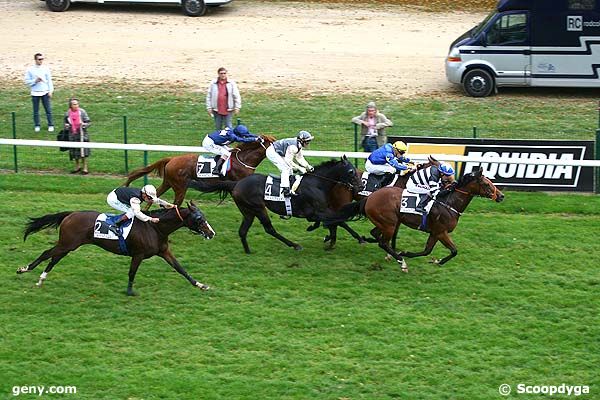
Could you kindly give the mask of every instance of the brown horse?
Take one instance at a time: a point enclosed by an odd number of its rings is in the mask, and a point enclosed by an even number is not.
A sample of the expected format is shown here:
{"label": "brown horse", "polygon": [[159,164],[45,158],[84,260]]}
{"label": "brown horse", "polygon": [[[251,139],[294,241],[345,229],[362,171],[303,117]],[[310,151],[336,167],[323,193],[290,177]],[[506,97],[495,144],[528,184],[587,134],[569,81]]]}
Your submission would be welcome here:
{"label": "brown horse", "polygon": [[[154,171],[164,180],[157,189],[157,195],[160,196],[172,187],[175,194],[174,204],[181,205],[185,197],[189,182],[193,180],[198,180],[196,173],[198,154],[186,154],[183,155],[164,158],[148,166],[132,171],[128,176],[124,186],[128,186],[133,181]],[[265,135],[260,135],[265,143],[258,142],[242,143],[232,149],[231,162],[231,167],[224,178],[203,178],[202,180],[209,184],[223,180],[237,181],[249,175],[253,174],[260,163],[265,157],[266,148],[276,140],[273,136]]]}
{"label": "brown horse", "polygon": [[[203,290],[208,290],[208,286],[194,280],[179,263],[170,250],[168,236],[176,230],[184,226],[210,240],[216,234],[206,220],[202,212],[191,201],[186,208],[180,209],[176,207],[172,209],[155,211],[150,215],[161,218],[159,223],[144,222],[137,220],[132,227],[126,242],[128,251],[131,258],[127,295],[135,295],[133,284],[138,267],[144,259],[157,255],[162,258],[193,285]],[[95,221],[99,213],[94,211],[86,211],[72,212],[68,211],[59,213],[46,215],[38,218],[30,218],[24,233],[24,240],[31,234],[50,227],[60,227],[58,243],[53,247],[45,251],[34,261],[27,266],[17,269],[18,274],[29,272],[35,268],[43,261],[51,259],[38,281],[37,286],[41,287],[48,274],[57,263],[70,252],[85,244],[93,244],[113,253],[122,255],[118,241],[94,238]]]}
{"label": "brown horse", "polygon": [[433,260],[437,264],[442,265],[452,258],[456,256],[458,251],[449,234],[453,231],[458,223],[459,218],[475,196],[486,197],[500,203],[504,198],[504,194],[487,178],[482,173],[482,169],[464,176],[459,181],[452,184],[450,188],[440,193],[431,209],[426,222],[425,231],[430,234],[423,252],[403,252],[397,253],[390,245],[390,241],[396,234],[400,225],[403,224],[413,229],[419,229],[422,222],[422,215],[399,212],[404,189],[395,187],[380,189],[365,199],[344,206],[341,211],[334,216],[325,219],[327,224],[336,223],[347,220],[358,215],[365,215],[376,227],[370,232],[374,239],[368,240],[377,244],[400,263],[403,271],[407,272],[407,267],[403,257],[413,257],[429,255],[439,240],[450,250],[450,254],[441,260]]}

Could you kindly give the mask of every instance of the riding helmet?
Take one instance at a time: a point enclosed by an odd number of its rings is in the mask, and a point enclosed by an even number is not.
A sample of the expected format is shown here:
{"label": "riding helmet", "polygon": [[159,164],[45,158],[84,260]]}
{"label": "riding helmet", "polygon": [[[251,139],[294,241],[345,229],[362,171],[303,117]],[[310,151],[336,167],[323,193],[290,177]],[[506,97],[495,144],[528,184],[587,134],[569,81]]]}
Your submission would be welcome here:
{"label": "riding helmet", "polygon": [[449,176],[454,175],[455,171],[454,170],[449,164],[445,163],[441,163],[438,169],[442,174]]}
{"label": "riding helmet", "polygon": [[408,149],[407,145],[402,141],[397,141],[392,144],[393,148],[402,153],[406,152]]}
{"label": "riding helmet", "polygon": [[304,144],[308,144],[310,141],[314,139],[314,137],[308,131],[302,130],[301,132],[300,130],[297,136],[298,141],[304,145]]}
{"label": "riding helmet", "polygon": [[249,132],[248,128],[244,125],[240,124],[234,128],[234,133],[238,135],[243,136],[249,134]]}
{"label": "riding helmet", "polygon": [[157,192],[155,186],[149,184],[142,187],[141,192],[145,194],[154,200],[155,199],[157,198]]}

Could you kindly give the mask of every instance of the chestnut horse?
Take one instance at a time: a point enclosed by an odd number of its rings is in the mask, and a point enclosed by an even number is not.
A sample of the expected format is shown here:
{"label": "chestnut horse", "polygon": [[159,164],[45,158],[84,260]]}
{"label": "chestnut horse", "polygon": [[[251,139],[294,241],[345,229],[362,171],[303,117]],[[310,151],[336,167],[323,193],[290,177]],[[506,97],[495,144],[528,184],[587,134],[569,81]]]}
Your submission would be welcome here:
{"label": "chestnut horse", "polygon": [[390,246],[390,242],[397,232],[400,225],[403,224],[413,229],[419,229],[422,222],[422,215],[416,214],[399,212],[404,188],[393,187],[380,189],[365,199],[346,205],[335,215],[324,219],[327,224],[338,223],[359,215],[365,215],[376,227],[370,232],[374,239],[367,239],[371,242],[377,242],[381,248],[397,260],[404,272],[408,270],[403,257],[415,257],[429,255],[438,241],[450,250],[450,254],[440,260],[433,260],[437,264],[442,265],[457,255],[458,251],[449,234],[454,230],[458,223],[459,218],[472,200],[474,196],[479,196],[489,198],[496,202],[502,202],[505,196],[490,180],[483,175],[481,168],[476,171],[462,176],[458,182],[454,182],[451,187],[441,192],[437,197],[428,215],[425,230],[429,235],[425,248],[420,252],[397,252]]}
{"label": "chestnut horse", "polygon": [[[174,204],[181,205],[185,197],[189,182],[193,180],[198,180],[196,173],[198,154],[187,154],[183,155],[164,158],[148,166],[132,171],[128,176],[124,186],[129,186],[131,182],[154,171],[164,180],[157,189],[157,194],[159,197],[168,190],[172,188],[175,193]],[[273,136],[265,135],[260,135],[265,143],[258,142],[242,143],[232,149],[231,159],[231,166],[224,178],[200,178],[209,185],[214,182],[224,180],[237,181],[249,175],[253,174],[260,163],[265,157],[266,148],[276,140]]]}
{"label": "chestnut horse", "polygon": [[[128,251],[131,258],[127,295],[135,295],[133,284],[138,267],[144,259],[157,255],[162,258],[194,286],[207,291],[208,286],[194,280],[179,263],[170,250],[168,236],[176,230],[184,226],[208,239],[214,237],[215,233],[209,225],[200,209],[191,201],[186,208],[176,208],[156,211],[150,214],[161,219],[158,223],[143,222],[136,219],[126,240]],[[113,253],[122,255],[118,241],[94,238],[94,227],[96,219],[99,213],[94,211],[86,211],[72,212],[68,211],[59,213],[46,215],[38,218],[30,218],[24,233],[24,240],[31,234],[50,227],[60,227],[58,243],[53,247],[43,252],[38,258],[28,265],[17,270],[18,274],[30,272],[45,260],[51,259],[38,281],[37,286],[41,287],[48,274],[57,263],[70,252],[85,244],[93,244]]]}

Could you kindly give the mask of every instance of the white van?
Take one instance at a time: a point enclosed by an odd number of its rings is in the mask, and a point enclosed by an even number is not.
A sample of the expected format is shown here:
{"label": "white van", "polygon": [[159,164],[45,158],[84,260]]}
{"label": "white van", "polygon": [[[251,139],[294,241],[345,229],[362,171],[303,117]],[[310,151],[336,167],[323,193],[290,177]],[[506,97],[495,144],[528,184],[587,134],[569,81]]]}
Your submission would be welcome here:
{"label": "white van", "polygon": [[205,14],[207,7],[216,7],[230,3],[233,0],[40,0],[46,2],[47,7],[52,11],[59,12],[66,11],[72,3],[109,3],[132,4],[136,3],[145,4],[175,4],[180,5],[184,14],[190,16],[201,16]]}
{"label": "white van", "polygon": [[458,38],[451,44],[446,63],[446,76],[451,83],[460,84],[468,95],[478,97],[488,96],[500,86],[591,87],[600,87],[600,78],[598,72],[600,65],[600,0],[499,0],[496,9],[478,25]]}

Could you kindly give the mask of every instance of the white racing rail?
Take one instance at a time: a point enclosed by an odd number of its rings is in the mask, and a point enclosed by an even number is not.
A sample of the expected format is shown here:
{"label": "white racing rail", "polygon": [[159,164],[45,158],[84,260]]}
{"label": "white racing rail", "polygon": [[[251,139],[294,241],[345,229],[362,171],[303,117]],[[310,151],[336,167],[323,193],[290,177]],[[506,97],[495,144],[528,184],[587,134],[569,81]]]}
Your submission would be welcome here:
{"label": "white racing rail", "polygon": [[[54,147],[77,148],[103,149],[122,150],[145,151],[179,152],[188,153],[202,153],[206,152],[203,147],[195,146],[183,146],[161,145],[86,142],[47,141],[43,140],[5,139],[0,139],[0,145]],[[431,154],[436,160],[451,162],[471,162],[509,164],[544,165],[565,166],[594,167],[600,167],[600,160],[548,160],[532,159],[518,160],[507,158],[498,158],[463,156],[458,155],[436,154]],[[345,155],[349,158],[353,158],[366,159],[370,153],[362,152],[322,151],[304,150],[303,155],[313,157],[320,157],[337,158]],[[428,159],[429,154],[410,154],[411,159],[417,161],[424,161]]]}

